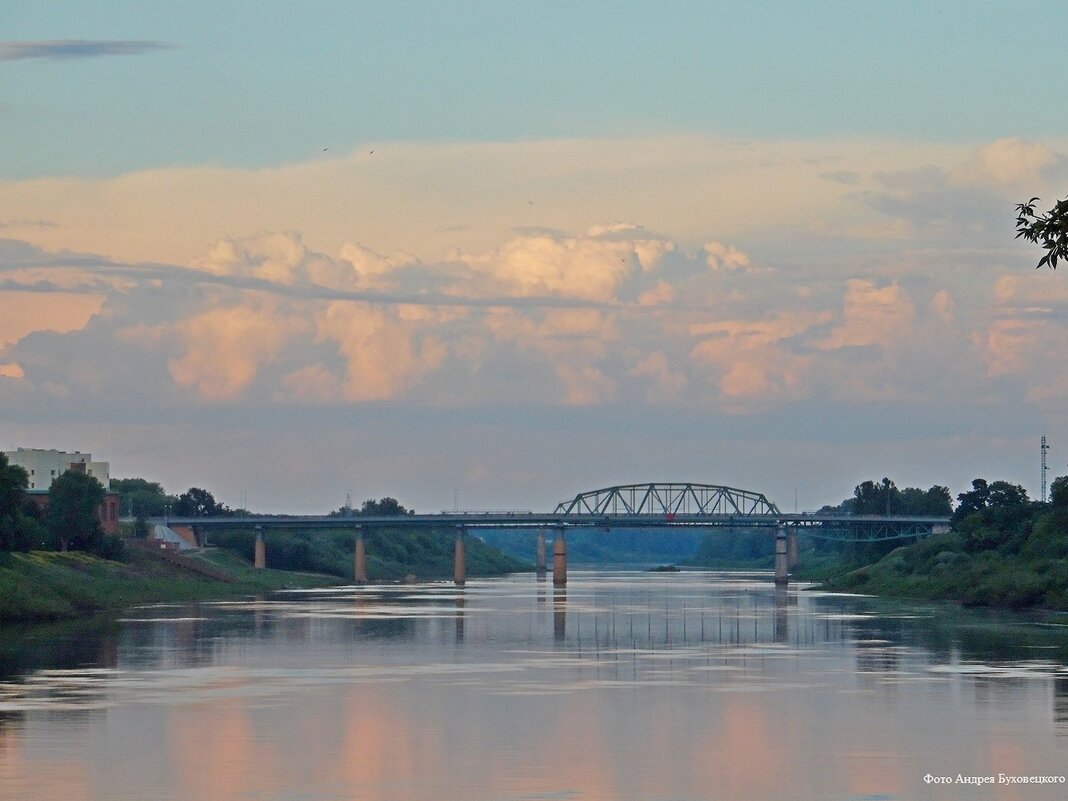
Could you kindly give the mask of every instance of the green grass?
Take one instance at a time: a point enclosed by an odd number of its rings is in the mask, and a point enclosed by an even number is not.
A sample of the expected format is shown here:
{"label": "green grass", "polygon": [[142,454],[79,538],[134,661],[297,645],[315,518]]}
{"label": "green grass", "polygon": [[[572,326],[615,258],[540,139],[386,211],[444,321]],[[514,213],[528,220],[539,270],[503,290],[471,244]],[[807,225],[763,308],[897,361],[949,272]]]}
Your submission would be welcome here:
{"label": "green grass", "polygon": [[[137,547],[127,547],[127,562],[112,561],[77,552],[0,553],[0,624],[22,621],[62,620],[144,603],[179,602],[250,596],[281,589],[336,585],[352,580],[354,539],[351,532],[304,533],[267,532],[268,567],[278,569],[256,570],[251,565],[253,532],[213,533],[213,542],[220,546],[184,558],[202,561],[229,576],[229,581],[216,580],[175,565]],[[411,574],[422,580],[452,578],[454,538],[449,534],[379,530],[366,535],[368,577],[373,581],[400,580]],[[527,565],[470,536],[465,550],[468,577],[491,576],[532,569]]]}
{"label": "green grass", "polygon": [[67,619],[143,603],[191,601],[246,596],[283,588],[322,586],[340,583],[337,577],[269,570],[258,571],[231,554],[207,553],[200,557],[231,574],[232,583],[222,582],[193,573],[132,548],[127,562],[115,562],[80,553],[33,552],[0,554],[0,623]]}
{"label": "green grass", "polygon": [[954,600],[969,605],[1015,609],[1032,608],[1068,611],[1068,563],[1065,559],[1036,556],[1028,552],[1006,552],[991,550],[968,553],[959,534],[951,533],[930,537],[918,543],[898,548],[872,564],[860,566],[826,558],[819,564],[802,564],[797,577],[809,580],[823,580],[825,588],[859,593],[936,600]]}

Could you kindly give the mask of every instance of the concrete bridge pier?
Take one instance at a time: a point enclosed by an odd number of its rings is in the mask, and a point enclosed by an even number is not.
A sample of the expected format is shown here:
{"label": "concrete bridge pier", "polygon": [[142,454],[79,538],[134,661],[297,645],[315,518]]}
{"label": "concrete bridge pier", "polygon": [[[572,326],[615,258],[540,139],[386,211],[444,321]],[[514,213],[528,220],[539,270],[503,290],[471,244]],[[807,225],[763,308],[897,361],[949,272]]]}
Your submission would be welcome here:
{"label": "concrete bridge pier", "polygon": [[254,555],[254,569],[265,569],[266,565],[266,550],[263,527],[261,526],[256,526],[256,535]]}
{"label": "concrete bridge pier", "polygon": [[553,583],[554,587],[565,587],[567,583],[567,574],[566,553],[565,530],[563,526],[558,526],[555,531],[553,551]]}
{"label": "concrete bridge pier", "polygon": [[536,575],[539,580],[544,580],[547,572],[546,545],[546,535],[545,528],[543,527],[538,529],[536,543]]}
{"label": "concrete bridge pier", "polygon": [[356,530],[356,538],[354,560],[354,579],[357,584],[366,584],[368,580],[366,566],[366,551],[362,527]]}
{"label": "concrete bridge pier", "polygon": [[456,526],[454,566],[454,581],[456,586],[463,587],[466,582],[466,564],[464,534],[465,533],[464,526]]}
{"label": "concrete bridge pier", "polygon": [[789,576],[787,546],[787,531],[785,526],[781,525],[777,527],[775,546],[775,584],[778,586],[785,586],[788,584]]}
{"label": "concrete bridge pier", "polygon": [[791,526],[787,528],[787,564],[788,570],[792,573],[797,566],[798,560],[797,526]]}

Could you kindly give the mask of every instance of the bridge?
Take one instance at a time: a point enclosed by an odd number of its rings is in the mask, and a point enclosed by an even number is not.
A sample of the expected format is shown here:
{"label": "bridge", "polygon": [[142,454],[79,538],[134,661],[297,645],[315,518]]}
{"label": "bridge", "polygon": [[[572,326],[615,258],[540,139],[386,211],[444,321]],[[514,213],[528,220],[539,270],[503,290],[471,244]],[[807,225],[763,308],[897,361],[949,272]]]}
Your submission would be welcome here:
{"label": "bridge", "polygon": [[468,530],[482,528],[531,530],[536,532],[536,569],[540,578],[547,574],[546,532],[553,529],[553,586],[564,587],[567,581],[566,532],[569,528],[601,529],[685,527],[703,529],[766,528],[775,535],[775,582],[785,586],[797,561],[797,534],[799,530],[813,537],[839,541],[870,542],[915,539],[948,529],[949,517],[850,515],[823,515],[807,513],[784,513],[761,493],[724,486],[688,482],[621,485],[581,493],[559,504],[552,513],[522,512],[451,512],[391,516],[285,515],[205,517],[169,517],[151,521],[165,525],[190,527],[201,542],[201,534],[212,529],[250,529],[256,532],[254,563],[258,569],[266,566],[266,529],[352,530],[355,537],[354,576],[357,582],[367,582],[365,531],[373,529],[411,529],[452,530],[455,535],[454,583],[462,587],[466,579],[465,535]]}

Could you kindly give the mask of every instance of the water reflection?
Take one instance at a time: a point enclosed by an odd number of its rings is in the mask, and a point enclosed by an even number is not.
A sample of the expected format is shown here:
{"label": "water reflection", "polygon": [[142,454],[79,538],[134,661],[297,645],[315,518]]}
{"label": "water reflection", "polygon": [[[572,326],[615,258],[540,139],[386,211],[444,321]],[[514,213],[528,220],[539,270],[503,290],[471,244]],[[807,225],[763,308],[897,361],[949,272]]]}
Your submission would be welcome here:
{"label": "water reflection", "polygon": [[455,618],[455,641],[459,644],[464,642],[465,626],[464,612],[465,600],[461,589],[455,600],[456,615]]}
{"label": "water reflection", "polygon": [[566,589],[562,588],[554,588],[553,595],[553,629],[554,641],[558,643],[562,643],[566,640],[567,594]]}
{"label": "water reflection", "polygon": [[789,594],[786,587],[781,586],[777,586],[774,592],[775,618],[775,641],[778,643],[785,643],[788,639],[788,604]]}
{"label": "water reflection", "polygon": [[1053,718],[1058,734],[1064,735],[1068,735],[1068,678],[1064,678],[1053,681]]}
{"label": "water reflection", "polygon": [[[0,796],[15,801],[43,798],[173,799],[438,798],[716,799],[977,798],[978,793],[923,785],[924,773],[1049,772],[1068,762],[1068,631],[1057,617],[1024,618],[774,588],[763,576],[728,574],[574,574],[567,589],[547,590],[535,577],[469,582],[462,591],[448,585],[343,588],[189,607],[146,607],[127,614],[121,623],[19,633],[0,646]],[[1027,799],[1062,798],[1029,787]]]}

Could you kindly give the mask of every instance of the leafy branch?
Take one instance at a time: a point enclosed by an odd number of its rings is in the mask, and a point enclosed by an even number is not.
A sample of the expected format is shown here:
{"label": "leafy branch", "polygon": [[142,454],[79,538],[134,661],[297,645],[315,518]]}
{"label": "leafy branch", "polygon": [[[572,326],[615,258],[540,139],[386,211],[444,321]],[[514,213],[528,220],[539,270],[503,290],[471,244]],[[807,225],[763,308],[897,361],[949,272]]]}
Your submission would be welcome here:
{"label": "leafy branch", "polygon": [[1035,214],[1034,205],[1040,198],[1034,197],[1025,203],[1017,204],[1016,238],[1023,238],[1042,247],[1047,252],[1039,261],[1036,269],[1046,265],[1055,270],[1058,260],[1068,261],[1068,198],[1058,201],[1050,211],[1040,214]]}

